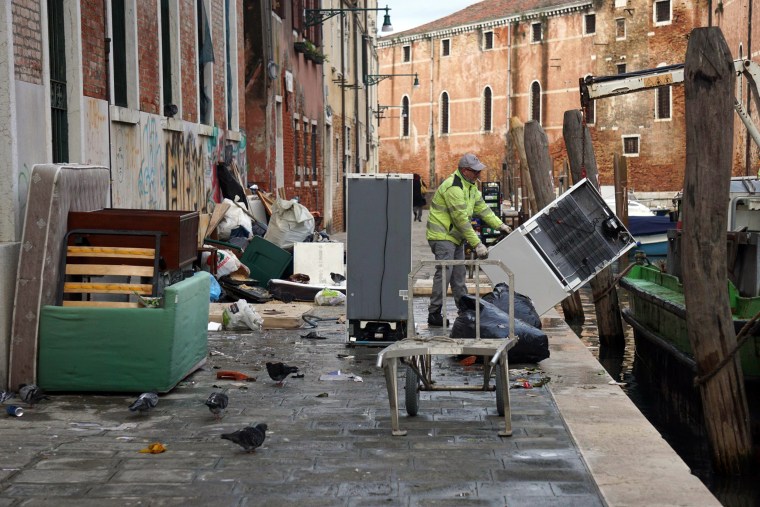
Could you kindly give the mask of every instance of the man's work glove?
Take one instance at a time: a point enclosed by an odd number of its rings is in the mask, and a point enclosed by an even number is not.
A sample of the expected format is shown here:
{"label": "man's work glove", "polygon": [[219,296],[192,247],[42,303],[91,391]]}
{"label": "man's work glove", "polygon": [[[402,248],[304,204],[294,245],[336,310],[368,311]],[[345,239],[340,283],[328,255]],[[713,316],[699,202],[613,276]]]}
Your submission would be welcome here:
{"label": "man's work glove", "polygon": [[476,247],[475,250],[476,256],[477,254],[478,259],[487,259],[488,257],[488,249],[483,243],[479,243]]}
{"label": "man's work glove", "polygon": [[506,235],[512,232],[512,228],[509,226],[505,224],[501,224],[503,225],[499,226],[499,231],[502,233]]}

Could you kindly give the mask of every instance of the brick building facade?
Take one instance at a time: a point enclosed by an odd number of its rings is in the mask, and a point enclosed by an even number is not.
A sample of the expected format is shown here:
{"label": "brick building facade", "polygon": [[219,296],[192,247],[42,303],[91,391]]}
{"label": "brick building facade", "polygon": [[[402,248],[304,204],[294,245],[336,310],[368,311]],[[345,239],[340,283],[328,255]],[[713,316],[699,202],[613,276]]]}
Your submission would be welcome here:
{"label": "brick building facade", "polygon": [[[236,164],[244,179],[247,171],[244,94],[243,0],[6,0],[0,3],[0,242],[0,286],[3,294],[13,294],[20,241],[32,168],[35,164],[67,162],[106,166],[111,170],[111,206],[119,208],[194,210],[207,211],[221,198],[216,170],[220,161]],[[0,307],[0,384],[4,382],[13,297],[6,297]]]}
{"label": "brick building facade", "polygon": [[375,172],[377,165],[377,146],[376,121],[370,109],[375,100],[375,90],[363,85],[363,76],[377,71],[375,46],[376,1],[319,0],[266,0],[261,2],[246,2],[245,20],[247,56],[246,65],[246,99],[248,127],[251,136],[248,154],[250,180],[269,190],[282,192],[288,198],[298,197],[299,201],[312,211],[323,216],[321,226],[333,233],[345,229],[344,178],[348,172]]}
{"label": "brick building facade", "polygon": [[[379,102],[397,107],[380,123],[380,170],[415,172],[435,183],[448,175],[463,152],[475,151],[490,168],[483,180],[502,180],[502,167],[512,168],[516,163],[509,145],[509,118],[515,116],[523,122],[537,118],[548,136],[556,183],[566,157],[562,132],[564,111],[580,108],[578,79],[587,75],[613,75],[683,62],[691,29],[711,23],[721,27],[735,57],[755,55],[747,48],[752,14],[745,4],[726,4],[725,12],[717,16],[715,5],[691,0],[613,0],[594,2],[488,0],[422,26],[380,40],[378,54],[382,73],[418,73],[421,85],[417,90],[400,79],[381,83]],[[636,191],[678,191],[682,186],[685,157],[685,135],[683,86],[675,86],[598,100],[588,119],[602,184],[613,184],[613,154],[627,156],[629,188]],[[758,159],[756,148],[751,147],[746,158],[746,129],[736,120],[735,174],[755,173]],[[746,87],[738,96],[747,97]]]}

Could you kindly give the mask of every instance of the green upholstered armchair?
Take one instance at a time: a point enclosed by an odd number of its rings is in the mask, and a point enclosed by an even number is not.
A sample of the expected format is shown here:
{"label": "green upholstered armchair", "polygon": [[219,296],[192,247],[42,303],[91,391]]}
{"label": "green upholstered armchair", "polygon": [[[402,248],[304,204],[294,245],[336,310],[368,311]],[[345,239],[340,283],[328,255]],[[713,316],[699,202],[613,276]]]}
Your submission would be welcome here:
{"label": "green upholstered armchair", "polygon": [[38,356],[38,384],[46,391],[140,392],[145,391],[168,392],[185,377],[206,363],[207,351],[210,274],[201,271],[194,276],[165,288],[162,308],[112,308],[43,306],[40,319]]}

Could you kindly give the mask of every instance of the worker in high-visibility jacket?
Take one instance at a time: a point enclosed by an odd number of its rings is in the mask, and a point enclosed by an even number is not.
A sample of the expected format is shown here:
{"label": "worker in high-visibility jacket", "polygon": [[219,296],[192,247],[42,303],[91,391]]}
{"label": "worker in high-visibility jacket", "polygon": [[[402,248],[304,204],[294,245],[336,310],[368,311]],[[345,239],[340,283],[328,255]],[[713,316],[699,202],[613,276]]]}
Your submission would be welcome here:
{"label": "worker in high-visibility jacket", "polygon": [[[486,204],[476,184],[480,173],[486,166],[473,154],[468,153],[461,157],[457,170],[439,185],[432,199],[427,225],[426,236],[436,260],[464,260],[465,241],[471,245],[479,259],[487,259],[488,250],[472,227],[471,221],[474,216],[478,216],[490,227],[506,234],[511,233],[511,228],[502,222]],[[442,287],[442,268],[438,266],[434,275],[432,291],[428,312],[428,325],[433,326],[443,326],[442,310],[445,293],[448,289]],[[459,299],[467,294],[466,281],[466,269],[463,264],[447,269],[447,279],[450,283],[455,301],[459,308]]]}

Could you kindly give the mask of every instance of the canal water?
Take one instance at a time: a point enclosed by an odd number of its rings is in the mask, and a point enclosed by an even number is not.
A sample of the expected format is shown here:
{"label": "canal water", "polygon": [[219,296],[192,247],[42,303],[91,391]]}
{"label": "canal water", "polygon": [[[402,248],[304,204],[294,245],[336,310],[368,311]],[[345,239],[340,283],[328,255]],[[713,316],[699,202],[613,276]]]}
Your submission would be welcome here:
{"label": "canal water", "polygon": [[[641,411],[690,468],[693,474],[704,483],[723,505],[730,507],[760,507],[760,471],[756,470],[752,477],[726,477],[716,474],[711,463],[710,454],[704,429],[697,426],[676,425],[671,422],[673,418],[662,411],[651,395],[636,381],[634,366],[637,360],[632,328],[624,322],[626,341],[624,351],[609,353],[604,347],[600,348],[595,311],[592,301],[591,288],[587,285],[580,290],[586,321],[581,325],[570,325],[578,336],[614,379],[625,384],[622,388]],[[628,306],[624,291],[618,290],[621,308]]]}

